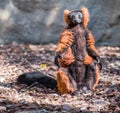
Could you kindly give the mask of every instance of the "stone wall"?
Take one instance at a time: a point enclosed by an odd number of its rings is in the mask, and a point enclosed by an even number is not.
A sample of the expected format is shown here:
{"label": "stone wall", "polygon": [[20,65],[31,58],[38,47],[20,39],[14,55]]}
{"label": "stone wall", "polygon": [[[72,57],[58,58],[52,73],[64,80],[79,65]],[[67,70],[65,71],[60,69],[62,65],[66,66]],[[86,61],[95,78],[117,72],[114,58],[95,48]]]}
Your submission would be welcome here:
{"label": "stone wall", "polygon": [[7,43],[11,43],[12,41],[16,41],[20,43],[36,43],[34,44],[44,43],[57,42],[60,34],[64,27],[65,27],[65,23],[63,21],[63,12],[66,8],[70,10],[75,9],[80,9],[80,7],[85,6],[90,10],[91,18],[89,23],[89,27],[92,31],[95,37],[97,46],[98,45],[105,45],[120,46],[120,0],[0,0],[0,43],[4,44]]}

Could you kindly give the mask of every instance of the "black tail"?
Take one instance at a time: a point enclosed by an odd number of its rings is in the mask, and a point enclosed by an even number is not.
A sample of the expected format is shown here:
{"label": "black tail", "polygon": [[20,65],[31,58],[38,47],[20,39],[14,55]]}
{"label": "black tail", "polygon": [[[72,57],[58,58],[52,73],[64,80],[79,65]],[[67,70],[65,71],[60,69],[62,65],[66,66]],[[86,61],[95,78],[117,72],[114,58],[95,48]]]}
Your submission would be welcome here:
{"label": "black tail", "polygon": [[27,72],[29,73],[25,73],[21,75],[17,78],[17,83],[20,84],[27,84],[28,86],[31,85],[35,82],[37,82],[44,86],[48,88],[55,89],[57,86],[57,81],[52,77],[48,75],[43,74],[42,72]]}

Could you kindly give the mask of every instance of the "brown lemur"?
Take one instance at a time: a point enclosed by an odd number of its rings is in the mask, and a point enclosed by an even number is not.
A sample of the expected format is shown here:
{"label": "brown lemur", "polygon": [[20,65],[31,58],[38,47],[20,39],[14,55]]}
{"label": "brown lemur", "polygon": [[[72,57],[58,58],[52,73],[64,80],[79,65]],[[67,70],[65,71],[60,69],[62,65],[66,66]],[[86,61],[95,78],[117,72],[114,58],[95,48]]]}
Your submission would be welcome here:
{"label": "brown lemur", "polygon": [[94,90],[99,81],[99,77],[101,66],[100,60],[99,53],[95,47],[94,45],[95,41],[93,36],[91,32],[87,27],[87,25],[89,21],[89,13],[87,8],[84,7],[80,10],[76,10],[70,11],[66,9],[65,11],[64,9],[64,20],[67,25],[67,26],[61,34],[60,39],[56,48],[56,52],[55,63],[58,67],[57,78],[57,85],[58,89],[61,94],[67,93],[71,93],[79,90],[85,87],[86,88],[92,90]]}

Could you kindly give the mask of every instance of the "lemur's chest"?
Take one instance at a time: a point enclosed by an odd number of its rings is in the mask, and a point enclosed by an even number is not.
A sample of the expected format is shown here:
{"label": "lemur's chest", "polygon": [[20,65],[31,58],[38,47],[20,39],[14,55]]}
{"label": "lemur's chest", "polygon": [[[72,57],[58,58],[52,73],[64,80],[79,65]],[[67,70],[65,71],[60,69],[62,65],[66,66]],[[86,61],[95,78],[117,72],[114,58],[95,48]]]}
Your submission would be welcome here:
{"label": "lemur's chest", "polygon": [[86,51],[86,42],[85,35],[85,31],[82,27],[78,26],[77,26],[72,29],[71,30],[73,33],[73,43],[71,47],[73,51],[74,56],[78,59],[81,59],[82,60],[85,55]]}
{"label": "lemur's chest", "polygon": [[76,45],[77,47],[77,49],[79,49],[83,48],[83,50],[86,45],[85,35],[84,31],[80,28],[75,32],[74,31],[74,36],[73,34],[74,40],[73,45]]}

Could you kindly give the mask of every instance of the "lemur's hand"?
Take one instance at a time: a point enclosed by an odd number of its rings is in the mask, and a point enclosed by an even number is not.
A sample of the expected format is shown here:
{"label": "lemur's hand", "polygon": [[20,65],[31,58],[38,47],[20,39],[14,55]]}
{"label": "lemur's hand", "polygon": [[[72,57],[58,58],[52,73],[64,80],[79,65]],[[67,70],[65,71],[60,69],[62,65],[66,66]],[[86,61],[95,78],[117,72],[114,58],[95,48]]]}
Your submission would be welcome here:
{"label": "lemur's hand", "polygon": [[96,57],[96,60],[99,66],[100,70],[102,69],[102,65],[101,58],[100,57]]}
{"label": "lemur's hand", "polygon": [[60,64],[59,59],[62,57],[58,54],[57,53],[55,57],[54,64],[59,67],[60,67]]}

